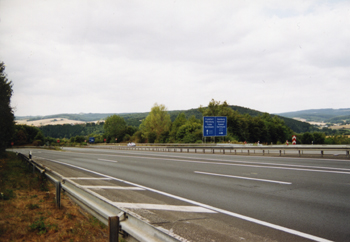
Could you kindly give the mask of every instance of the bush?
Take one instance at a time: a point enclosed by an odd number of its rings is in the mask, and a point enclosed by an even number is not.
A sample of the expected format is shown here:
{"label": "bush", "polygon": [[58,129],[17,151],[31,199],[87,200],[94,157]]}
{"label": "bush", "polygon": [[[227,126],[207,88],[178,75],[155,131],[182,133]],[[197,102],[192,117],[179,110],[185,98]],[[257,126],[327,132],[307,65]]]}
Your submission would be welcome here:
{"label": "bush", "polygon": [[32,145],[35,146],[41,146],[42,145],[42,141],[40,140],[35,140]]}
{"label": "bush", "polygon": [[76,136],[74,139],[75,142],[77,143],[81,143],[85,141],[87,139],[83,136]]}
{"label": "bush", "polygon": [[129,141],[131,137],[129,134],[126,134],[123,139],[123,141]]}

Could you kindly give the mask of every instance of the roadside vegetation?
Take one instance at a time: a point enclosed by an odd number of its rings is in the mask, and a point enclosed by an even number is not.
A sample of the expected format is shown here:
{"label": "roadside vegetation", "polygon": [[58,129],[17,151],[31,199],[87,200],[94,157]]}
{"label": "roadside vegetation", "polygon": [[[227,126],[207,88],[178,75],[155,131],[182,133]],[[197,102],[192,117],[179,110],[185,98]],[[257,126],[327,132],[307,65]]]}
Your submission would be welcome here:
{"label": "roadside vegetation", "polygon": [[56,208],[55,201],[55,190],[52,184],[48,182],[38,173],[34,174],[32,168],[23,163],[15,154],[8,152],[6,158],[0,159],[0,241],[94,241],[107,241],[107,227],[95,218],[81,210],[78,206],[71,202],[67,196],[62,193],[61,202],[61,209]]}

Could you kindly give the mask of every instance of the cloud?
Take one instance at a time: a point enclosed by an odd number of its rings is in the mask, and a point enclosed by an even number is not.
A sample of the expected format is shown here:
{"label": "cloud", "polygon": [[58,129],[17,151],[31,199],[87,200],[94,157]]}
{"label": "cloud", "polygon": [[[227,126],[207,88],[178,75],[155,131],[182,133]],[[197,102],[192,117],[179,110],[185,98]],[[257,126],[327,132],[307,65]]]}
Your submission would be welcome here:
{"label": "cloud", "polygon": [[165,104],[169,110],[194,108],[208,104],[212,98],[232,104],[269,112],[281,112],[315,108],[341,108],[346,106],[347,93],[343,90],[349,89],[350,55],[348,45],[350,41],[350,4],[346,1],[295,1],[291,2],[269,1],[165,1],[46,1],[27,1],[5,0],[0,2],[0,44],[2,48],[0,60],[5,62],[7,75],[14,83],[13,104],[16,108],[16,115],[40,115],[57,113],[102,112],[148,112],[155,102]]}

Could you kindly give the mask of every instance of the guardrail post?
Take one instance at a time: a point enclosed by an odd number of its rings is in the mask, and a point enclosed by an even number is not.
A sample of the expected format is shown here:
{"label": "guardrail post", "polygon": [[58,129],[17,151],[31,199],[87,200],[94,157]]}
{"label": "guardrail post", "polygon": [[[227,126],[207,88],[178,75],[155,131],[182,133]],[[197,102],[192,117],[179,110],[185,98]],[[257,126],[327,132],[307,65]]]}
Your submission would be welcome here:
{"label": "guardrail post", "polygon": [[301,151],[299,150],[298,149],[299,157],[301,156]]}
{"label": "guardrail post", "polygon": [[225,149],[223,149],[223,154],[225,154]]}
{"label": "guardrail post", "polygon": [[280,149],[279,151],[280,157],[282,153]]}
{"label": "guardrail post", "polygon": [[237,150],[235,148],[235,156],[237,154]]}
{"label": "guardrail post", "polygon": [[350,158],[349,151],[346,151],[346,154],[347,158]]}
{"label": "guardrail post", "polygon": [[263,155],[265,155],[265,150],[263,150]]}
{"label": "guardrail post", "polygon": [[248,148],[248,155],[250,155],[250,150]]}
{"label": "guardrail post", "polygon": [[119,240],[119,218],[118,216],[108,217],[108,241],[111,242],[118,242]]}
{"label": "guardrail post", "polygon": [[56,205],[60,210],[61,206],[61,184],[59,181],[55,183],[56,191]]}
{"label": "guardrail post", "polygon": [[324,151],[322,149],[321,151],[321,155],[323,158],[324,154]]}

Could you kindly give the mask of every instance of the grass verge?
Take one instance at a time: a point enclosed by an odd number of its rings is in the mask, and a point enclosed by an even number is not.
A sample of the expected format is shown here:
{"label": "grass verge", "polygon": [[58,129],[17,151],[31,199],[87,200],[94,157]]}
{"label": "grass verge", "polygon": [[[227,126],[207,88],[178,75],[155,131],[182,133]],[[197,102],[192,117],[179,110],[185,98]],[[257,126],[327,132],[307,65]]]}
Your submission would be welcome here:
{"label": "grass verge", "polygon": [[85,241],[107,241],[107,234],[108,228],[96,219],[83,211],[64,194],[61,194],[61,209],[56,208],[55,203],[55,190],[54,186],[38,173],[33,174],[33,170],[24,163],[13,153],[7,153],[7,158],[0,159],[0,241]]}

